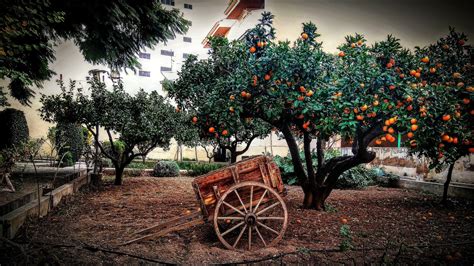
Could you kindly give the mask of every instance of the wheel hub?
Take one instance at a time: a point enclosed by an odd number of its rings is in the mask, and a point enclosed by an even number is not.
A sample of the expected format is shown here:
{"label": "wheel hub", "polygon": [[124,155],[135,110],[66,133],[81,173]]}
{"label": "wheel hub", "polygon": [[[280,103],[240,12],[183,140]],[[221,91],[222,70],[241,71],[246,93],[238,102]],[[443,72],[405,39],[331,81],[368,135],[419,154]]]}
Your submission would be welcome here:
{"label": "wheel hub", "polygon": [[252,226],[255,225],[257,218],[257,216],[253,213],[247,213],[244,220],[245,220],[245,221],[248,226]]}

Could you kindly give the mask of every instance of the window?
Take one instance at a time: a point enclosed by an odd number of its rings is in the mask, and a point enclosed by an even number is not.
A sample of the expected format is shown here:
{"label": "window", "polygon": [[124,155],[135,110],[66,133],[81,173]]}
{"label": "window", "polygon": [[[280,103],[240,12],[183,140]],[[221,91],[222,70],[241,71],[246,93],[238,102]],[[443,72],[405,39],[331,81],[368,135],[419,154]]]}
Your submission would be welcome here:
{"label": "window", "polygon": [[139,54],[139,58],[148,59],[152,58],[151,57],[150,53],[148,53],[140,52]]}
{"label": "window", "polygon": [[161,3],[166,5],[175,6],[175,4],[174,0],[161,0]]}
{"label": "window", "polygon": [[150,71],[145,71],[139,70],[139,76],[148,77],[150,77]]}
{"label": "window", "polygon": [[186,42],[191,43],[192,42],[192,38],[188,37],[183,37],[183,41]]}
{"label": "window", "polygon": [[192,5],[190,4],[186,4],[185,2],[184,7],[186,9],[192,9]]}
{"label": "window", "polygon": [[161,50],[161,55],[170,56],[174,56],[174,52],[173,51],[165,50]]}
{"label": "window", "polygon": [[171,68],[169,67],[165,67],[161,66],[160,69],[160,71],[171,71]]}

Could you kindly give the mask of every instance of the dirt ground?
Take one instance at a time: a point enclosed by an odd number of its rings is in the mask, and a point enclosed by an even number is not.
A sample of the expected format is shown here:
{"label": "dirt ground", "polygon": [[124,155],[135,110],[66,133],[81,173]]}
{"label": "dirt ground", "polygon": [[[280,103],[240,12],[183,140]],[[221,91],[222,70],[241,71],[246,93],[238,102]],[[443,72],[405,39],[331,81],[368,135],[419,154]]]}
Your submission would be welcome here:
{"label": "dirt ground", "polygon": [[[462,201],[455,201],[447,208],[441,208],[437,203],[439,198],[418,192],[399,189],[372,187],[362,190],[335,190],[329,199],[327,212],[301,209],[302,190],[298,187],[288,187],[288,194],[285,199],[289,212],[289,226],[283,239],[277,246],[248,252],[226,250],[216,237],[211,225],[204,224],[157,239],[148,240],[125,246],[118,245],[131,238],[131,232],[156,224],[165,219],[185,214],[189,210],[195,211],[198,207],[191,185],[192,177],[163,178],[140,177],[125,179],[123,186],[106,185],[101,192],[84,191],[66,200],[46,217],[36,221],[29,221],[12,243],[0,240],[0,264],[44,263],[57,264],[162,264],[252,263],[339,263],[358,264],[371,262],[380,263],[421,263],[425,264],[456,263],[470,265],[474,264],[474,204]],[[341,218],[346,218],[351,232],[352,250],[341,251],[339,245],[343,239],[340,235]]]}

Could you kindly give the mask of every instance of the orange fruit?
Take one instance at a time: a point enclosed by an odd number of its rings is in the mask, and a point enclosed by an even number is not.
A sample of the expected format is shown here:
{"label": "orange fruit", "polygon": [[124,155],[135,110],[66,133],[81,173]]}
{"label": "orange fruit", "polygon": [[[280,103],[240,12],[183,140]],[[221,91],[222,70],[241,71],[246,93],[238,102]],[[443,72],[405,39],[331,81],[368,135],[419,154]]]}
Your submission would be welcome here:
{"label": "orange fruit", "polygon": [[417,119],[413,118],[410,120],[411,125],[412,124],[416,124],[417,123]]}
{"label": "orange fruit", "polygon": [[367,105],[363,105],[362,107],[359,108],[363,111],[366,111],[368,107]]}
{"label": "orange fruit", "polygon": [[378,106],[379,105],[379,101],[375,100],[373,103],[374,106]]}
{"label": "orange fruit", "polygon": [[354,108],[353,110],[355,114],[356,112],[356,115],[359,111],[358,108]]}
{"label": "orange fruit", "polygon": [[425,58],[424,56],[421,60],[421,62],[426,63],[430,62],[429,61],[429,58],[425,56]]}
{"label": "orange fruit", "polygon": [[340,220],[342,224],[347,224],[348,222],[349,221],[345,218],[341,218]]}
{"label": "orange fruit", "polygon": [[379,139],[378,139],[374,142],[378,145],[381,145],[382,143],[383,142]]}
{"label": "orange fruit", "polygon": [[412,132],[408,132],[407,135],[408,138],[413,138],[414,137],[414,133]]}
{"label": "orange fruit", "polygon": [[452,117],[448,114],[446,114],[442,116],[442,120],[445,121],[449,121],[451,118]]}
{"label": "orange fruit", "polygon": [[416,147],[417,145],[416,140],[412,140],[411,139],[410,144],[412,147]]}
{"label": "orange fruit", "polygon": [[415,77],[418,78],[422,77],[421,76],[421,75],[418,71],[416,74],[415,72]]}
{"label": "orange fruit", "polygon": [[363,42],[362,40],[358,40],[357,44],[360,46],[364,43]]}
{"label": "orange fruit", "polygon": [[411,131],[416,131],[418,129],[418,125],[417,124],[413,124],[412,126],[411,124]]}
{"label": "orange fruit", "polygon": [[466,98],[464,98],[463,101],[463,103],[467,105],[468,104],[470,103],[470,99]]}
{"label": "orange fruit", "polygon": [[457,72],[453,73],[453,78],[457,78],[457,79],[461,77],[461,74]]}
{"label": "orange fruit", "polygon": [[235,97],[236,96],[232,95],[229,97],[232,102],[235,98]]}
{"label": "orange fruit", "polygon": [[299,96],[298,99],[300,101],[304,101],[305,97],[303,96]]}
{"label": "orange fruit", "polygon": [[251,53],[255,53],[256,51],[256,49],[253,45],[252,48],[251,46],[249,50],[250,52]]}
{"label": "orange fruit", "polygon": [[247,94],[247,92],[246,91],[242,91],[241,94],[242,97],[245,98]]}
{"label": "orange fruit", "polygon": [[466,91],[470,92],[474,92],[474,87],[472,86],[468,86],[466,89]]}
{"label": "orange fruit", "polygon": [[308,36],[309,37],[307,33],[302,33],[301,35],[302,39],[306,40],[307,38],[308,40]]}
{"label": "orange fruit", "polygon": [[397,87],[394,85],[390,85],[389,88],[391,90],[393,90]]}
{"label": "orange fruit", "polygon": [[453,140],[452,144],[453,143],[454,144],[458,144],[459,142],[458,138],[456,137],[454,137]]}
{"label": "orange fruit", "polygon": [[346,54],[342,51],[340,52],[339,52],[338,56],[340,57],[344,57],[345,55]]}
{"label": "orange fruit", "polygon": [[245,98],[248,100],[251,98],[251,93],[247,93]]}
{"label": "orange fruit", "polygon": [[390,124],[390,120],[387,120],[384,122],[385,126],[389,126]]}
{"label": "orange fruit", "polygon": [[430,68],[430,73],[432,73],[432,74],[436,72],[436,68]]}
{"label": "orange fruit", "polygon": [[311,90],[309,90],[306,94],[307,97],[310,97],[315,93]]}
{"label": "orange fruit", "polygon": [[299,91],[303,93],[304,92],[306,92],[306,90],[304,86],[300,86],[299,89]]}
{"label": "orange fruit", "polygon": [[404,75],[403,73],[398,76],[403,79],[405,77],[405,73]]}
{"label": "orange fruit", "polygon": [[474,147],[471,147],[468,149],[469,153],[474,153]]}
{"label": "orange fruit", "polygon": [[192,122],[195,123],[199,120],[198,119],[195,115],[192,119]]}
{"label": "orange fruit", "polygon": [[445,134],[442,136],[442,140],[445,141],[449,141],[450,137],[449,135]]}
{"label": "orange fruit", "polygon": [[392,69],[393,65],[392,63],[388,63],[387,62],[386,67],[390,69],[391,67]]}
{"label": "orange fruit", "polygon": [[415,76],[416,73],[418,73],[414,70],[410,70],[410,73],[409,71],[410,75]]}
{"label": "orange fruit", "polygon": [[356,47],[356,43],[351,43],[351,48],[355,48]]}
{"label": "orange fruit", "polygon": [[386,137],[384,136],[382,137],[381,138],[382,141],[386,141]]}
{"label": "orange fruit", "polygon": [[211,127],[208,129],[209,133],[214,133],[215,132],[215,128],[213,127]]}
{"label": "orange fruit", "polygon": [[263,42],[259,41],[258,43],[257,41],[257,45],[260,49],[261,48],[264,46]]}
{"label": "orange fruit", "polygon": [[396,131],[391,127],[389,129],[388,127],[388,131],[391,135],[392,134]]}
{"label": "orange fruit", "polygon": [[356,119],[360,121],[364,120],[364,116],[362,115],[358,115],[357,114]]}
{"label": "orange fruit", "polygon": [[410,106],[407,106],[406,110],[408,111],[412,111],[413,110],[413,106],[412,105],[408,105]]}
{"label": "orange fruit", "polygon": [[268,81],[269,79],[270,81],[270,75],[266,74],[264,77],[264,80]]}
{"label": "orange fruit", "polygon": [[233,113],[235,111],[233,107],[231,107],[230,106],[229,111]]}
{"label": "orange fruit", "polygon": [[223,137],[224,136],[228,135],[228,131],[227,130],[223,130],[222,133]]}
{"label": "orange fruit", "polygon": [[390,118],[389,121],[390,124],[394,124],[396,122],[395,118]]}

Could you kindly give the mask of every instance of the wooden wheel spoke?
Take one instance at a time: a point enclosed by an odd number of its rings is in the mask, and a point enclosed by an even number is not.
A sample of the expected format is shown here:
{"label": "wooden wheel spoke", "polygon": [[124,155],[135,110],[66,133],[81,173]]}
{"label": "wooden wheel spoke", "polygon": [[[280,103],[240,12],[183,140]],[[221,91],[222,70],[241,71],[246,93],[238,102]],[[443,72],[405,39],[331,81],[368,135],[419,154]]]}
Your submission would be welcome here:
{"label": "wooden wheel spoke", "polygon": [[270,231],[276,234],[276,235],[280,235],[278,234],[280,233],[275,230],[262,223],[257,221],[257,224]]}
{"label": "wooden wheel spoke", "polygon": [[245,216],[245,214],[241,211],[228,203],[224,201],[222,203],[234,210],[243,216]]}
{"label": "wooden wheel spoke", "polygon": [[241,222],[238,224],[234,226],[226,231],[222,233],[222,236],[224,236],[229,233],[231,232],[245,223],[243,220],[242,222]]}
{"label": "wooden wheel spoke", "polygon": [[245,212],[246,214],[247,212],[247,210],[244,203],[243,202],[236,188],[234,191],[238,198]]}
{"label": "wooden wheel spoke", "polygon": [[253,186],[251,186],[250,191],[250,198],[249,207],[251,213],[252,211],[253,195]]}
{"label": "wooden wheel spoke", "polygon": [[252,226],[249,226],[248,231],[248,250],[251,250],[251,244],[252,238],[251,240],[252,236]]}
{"label": "wooden wheel spoke", "polygon": [[257,211],[260,204],[268,191],[269,190],[265,190],[265,191],[262,195],[257,204],[254,210],[255,213]]}
{"label": "wooden wheel spoke", "polygon": [[216,219],[223,220],[242,220],[245,218],[243,217],[233,216],[230,216],[226,217],[219,217]]}
{"label": "wooden wheel spoke", "polygon": [[257,217],[257,220],[283,220],[286,218],[284,217],[273,217],[269,216],[271,217]]}
{"label": "wooden wheel spoke", "polygon": [[255,226],[255,230],[257,233],[257,234],[266,248],[267,245],[259,230],[258,231],[258,227],[256,226]]}
{"label": "wooden wheel spoke", "polygon": [[242,236],[246,229],[247,225],[245,225],[240,232],[237,238],[232,247],[235,248],[240,240]]}
{"label": "wooden wheel spoke", "polygon": [[280,202],[278,201],[273,204],[260,211],[257,213],[256,214],[257,217],[267,211],[271,209],[280,204]]}

